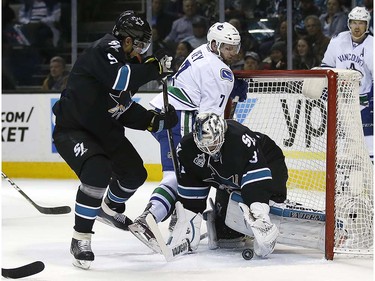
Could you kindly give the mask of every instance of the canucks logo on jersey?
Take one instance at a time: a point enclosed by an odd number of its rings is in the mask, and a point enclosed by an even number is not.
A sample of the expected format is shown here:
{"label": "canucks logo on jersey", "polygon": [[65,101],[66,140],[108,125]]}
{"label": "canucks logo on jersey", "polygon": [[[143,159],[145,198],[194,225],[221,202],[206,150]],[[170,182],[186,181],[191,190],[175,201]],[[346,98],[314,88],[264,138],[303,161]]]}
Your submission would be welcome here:
{"label": "canucks logo on jersey", "polygon": [[234,81],[233,74],[230,70],[223,68],[220,71],[220,75],[222,79],[232,81],[230,82]]}

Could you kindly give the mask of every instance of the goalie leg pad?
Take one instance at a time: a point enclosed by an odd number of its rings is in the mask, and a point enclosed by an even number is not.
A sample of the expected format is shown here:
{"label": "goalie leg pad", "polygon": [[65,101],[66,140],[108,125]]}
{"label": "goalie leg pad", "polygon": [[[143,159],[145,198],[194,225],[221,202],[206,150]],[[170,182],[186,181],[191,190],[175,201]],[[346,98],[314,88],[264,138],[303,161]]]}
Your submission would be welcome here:
{"label": "goalie leg pad", "polygon": [[253,232],[250,226],[248,225],[244,219],[244,216],[242,211],[239,205],[240,202],[243,202],[242,199],[241,195],[237,192],[232,192],[229,198],[226,216],[225,219],[225,224],[232,229],[236,231],[245,234],[243,235],[253,236]]}
{"label": "goalie leg pad", "polygon": [[176,210],[177,218],[177,222],[168,240],[167,244],[172,247],[176,245],[183,244],[187,240],[189,241],[189,245],[190,251],[195,251],[198,247],[200,240],[200,231],[202,219],[202,215],[200,213],[196,214],[189,210],[184,209],[183,205],[178,201],[175,206]]}

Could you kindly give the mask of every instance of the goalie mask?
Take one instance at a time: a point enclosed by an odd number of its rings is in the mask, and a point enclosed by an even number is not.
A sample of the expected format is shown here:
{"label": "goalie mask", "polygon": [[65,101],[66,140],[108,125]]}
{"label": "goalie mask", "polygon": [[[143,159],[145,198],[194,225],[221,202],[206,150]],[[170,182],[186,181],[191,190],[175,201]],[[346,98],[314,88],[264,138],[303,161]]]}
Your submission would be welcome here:
{"label": "goalie mask", "polygon": [[147,20],[143,17],[137,14],[133,10],[129,10],[122,13],[117,20],[112,32],[115,37],[121,41],[127,37],[131,37],[133,40],[133,48],[136,52],[140,54],[144,54],[148,49],[151,43],[151,29],[149,24]]}
{"label": "goalie mask", "polygon": [[225,120],[219,116],[213,113],[201,113],[197,115],[195,123],[193,130],[193,137],[196,144],[199,149],[203,152],[208,154],[212,156],[219,152],[224,142],[226,129],[227,129],[227,124]]}
{"label": "goalie mask", "polygon": [[369,29],[369,26],[371,18],[370,12],[365,9],[367,8],[361,7],[354,7],[348,15],[348,19],[347,24],[350,31],[353,36],[354,36],[353,26],[352,28],[351,25],[351,21],[361,21],[366,22],[366,27],[365,32],[358,37],[359,38],[363,36],[363,34],[368,33]]}

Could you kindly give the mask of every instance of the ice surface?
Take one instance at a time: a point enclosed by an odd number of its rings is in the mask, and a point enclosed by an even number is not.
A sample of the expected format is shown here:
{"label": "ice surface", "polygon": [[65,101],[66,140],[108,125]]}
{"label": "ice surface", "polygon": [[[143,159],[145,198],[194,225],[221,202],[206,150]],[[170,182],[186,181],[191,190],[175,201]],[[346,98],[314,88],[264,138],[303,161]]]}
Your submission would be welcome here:
{"label": "ice surface", "polygon": [[[167,263],[161,255],[155,254],[128,232],[124,232],[107,226],[98,222],[94,225],[95,234],[92,241],[92,247],[96,257],[89,270],[76,269],[71,263],[72,259],[69,250],[75,214],[57,215],[45,215],[40,213],[3,179],[1,193],[2,203],[2,268],[17,267],[38,260],[44,261],[46,267],[44,271],[26,280],[70,280],[102,280],[115,281],[119,280],[138,281],[144,280],[203,281],[239,281],[243,280],[250,281],[334,281],[373,280],[373,259],[368,257],[357,258],[342,256],[338,256],[332,261],[325,260],[322,251],[287,246],[278,244],[273,254],[267,259],[255,258],[248,262],[241,257],[241,251],[209,250],[207,246],[207,240],[202,240],[197,253],[181,257],[174,261]],[[75,180],[51,180],[13,179],[20,188],[40,206],[53,206],[70,205],[74,210],[75,194],[79,182]],[[126,214],[133,219],[142,212],[156,183],[145,183],[128,202]],[[161,223],[161,228],[166,240],[168,223]]]}

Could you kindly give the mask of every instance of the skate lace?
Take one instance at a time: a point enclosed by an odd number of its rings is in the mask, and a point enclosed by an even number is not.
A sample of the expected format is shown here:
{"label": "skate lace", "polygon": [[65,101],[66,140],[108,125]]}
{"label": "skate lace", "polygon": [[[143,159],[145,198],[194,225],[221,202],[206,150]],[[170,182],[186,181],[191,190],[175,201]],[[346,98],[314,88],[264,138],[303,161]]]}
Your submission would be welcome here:
{"label": "skate lace", "polygon": [[123,224],[126,224],[126,216],[122,214],[117,213],[116,215],[115,213],[114,219],[119,222]]}
{"label": "skate lace", "polygon": [[91,241],[87,240],[78,240],[77,246],[80,252],[91,251],[92,251],[91,246]]}

